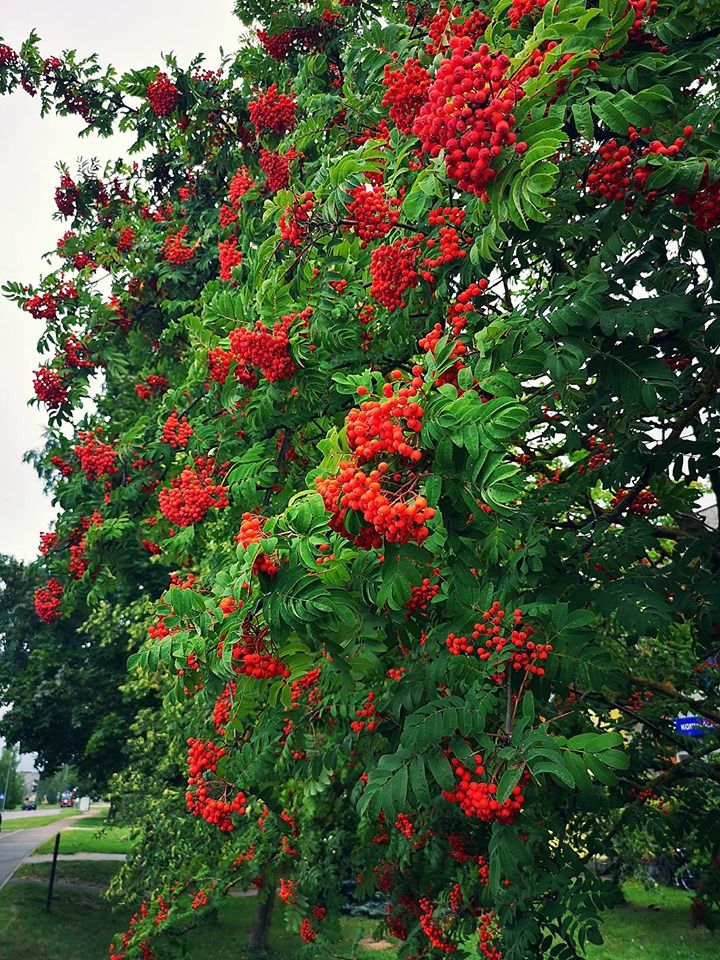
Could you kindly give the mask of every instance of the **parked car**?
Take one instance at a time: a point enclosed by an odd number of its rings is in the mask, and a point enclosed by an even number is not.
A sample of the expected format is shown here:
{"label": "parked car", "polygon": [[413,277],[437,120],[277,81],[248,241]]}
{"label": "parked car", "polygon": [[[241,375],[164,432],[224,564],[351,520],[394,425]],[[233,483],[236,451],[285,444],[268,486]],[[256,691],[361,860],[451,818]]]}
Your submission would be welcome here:
{"label": "parked car", "polygon": [[37,804],[35,801],[27,800],[22,804],[21,809],[24,811],[33,811],[37,810]]}
{"label": "parked car", "polygon": [[74,799],[73,795],[70,791],[66,791],[61,794],[59,804],[60,808],[72,808],[74,805]]}

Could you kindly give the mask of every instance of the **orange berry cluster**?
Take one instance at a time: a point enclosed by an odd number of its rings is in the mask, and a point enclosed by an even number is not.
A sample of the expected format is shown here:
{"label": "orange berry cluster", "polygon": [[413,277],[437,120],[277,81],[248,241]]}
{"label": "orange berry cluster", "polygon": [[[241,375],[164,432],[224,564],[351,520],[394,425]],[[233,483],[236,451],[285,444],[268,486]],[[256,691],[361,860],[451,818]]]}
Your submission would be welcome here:
{"label": "orange berry cluster", "polygon": [[[535,632],[532,626],[522,623],[522,611],[516,610],[512,612],[513,627],[508,638],[504,635],[507,631],[503,624],[505,612],[496,600],[487,611],[483,613],[483,622],[476,623],[470,639],[450,633],[445,640],[451,655],[476,654],[481,660],[488,661],[493,654],[501,652],[506,646],[512,647],[512,655],[509,661],[513,670],[518,671],[522,670],[541,677],[544,673],[544,663],[553,649],[550,644],[536,643],[531,639]],[[506,677],[504,665],[492,677],[499,683]]]}
{"label": "orange berry cluster", "polygon": [[237,236],[233,235],[226,240],[218,242],[218,257],[220,269],[219,274],[220,279],[226,282],[231,281],[233,268],[241,264],[243,260],[243,255],[242,251],[238,250],[238,240]]}
{"label": "orange berry cluster", "polygon": [[74,451],[79,461],[80,467],[88,479],[93,481],[118,472],[116,462],[118,455],[117,451],[110,445],[98,439],[102,429],[98,428],[97,432],[78,431],[78,437],[81,443],[74,445]]}
{"label": "orange berry cluster", "polygon": [[487,187],[498,173],[494,165],[505,148],[514,146],[517,152],[524,152],[525,143],[516,143],[514,108],[523,93],[517,84],[506,78],[511,60],[504,54],[490,51],[488,44],[481,44],[477,51],[473,50],[474,42],[469,36],[454,36],[449,40],[450,56],[441,62],[429,91],[427,103],[422,107],[412,130],[421,139],[423,151],[434,158],[444,151],[446,169],[449,177],[457,181],[460,189],[473,193],[487,201]]}
{"label": "orange berry cluster", "polygon": [[57,579],[51,578],[47,582],[45,587],[40,587],[35,590],[34,599],[35,610],[40,619],[47,623],[51,623],[57,620],[61,615],[61,605],[63,593],[63,586]]}
{"label": "orange berry cluster", "polygon": [[265,643],[270,631],[266,628],[258,629],[251,623],[246,622],[243,628],[243,640],[234,644],[232,650],[232,668],[237,675],[244,675],[257,680],[279,677],[286,679],[290,676],[290,671],[282,660],[266,652]]}
{"label": "orange berry cluster", "polygon": [[350,411],[346,420],[348,445],[355,454],[358,465],[367,463],[382,454],[395,455],[417,462],[422,458],[422,451],[409,443],[421,430],[424,408],[412,398],[418,394],[418,386],[411,385],[401,389],[385,401],[368,401]]}
{"label": "orange berry cluster", "polygon": [[[239,790],[231,799],[227,799],[227,784],[213,777],[216,773],[219,760],[225,755],[225,749],[217,747],[213,742],[191,738],[187,740],[189,749],[187,761],[189,770],[188,787],[186,794],[186,804],[189,811],[195,816],[215,825],[223,832],[229,832],[234,829],[233,814],[244,815],[246,811],[246,796]],[[219,788],[221,797],[213,797],[210,791],[216,792]],[[210,779],[205,776],[210,773]]]}
{"label": "orange berry cluster", "polygon": [[[235,538],[236,542],[246,548],[255,543],[260,543],[265,536],[263,529],[266,520],[248,512],[243,513],[239,531]],[[275,576],[280,568],[271,556],[260,552],[255,559],[253,565],[253,573],[264,573],[270,576]]]}
{"label": "orange berry cluster", "polygon": [[179,418],[177,412],[173,411],[169,416],[166,421],[163,428],[162,441],[168,444],[174,449],[183,449],[188,446],[189,439],[193,433],[193,428],[189,425],[186,415]]}
{"label": "orange berry cluster", "polygon": [[290,131],[295,125],[296,103],[292,96],[285,94],[278,94],[277,84],[273,84],[268,89],[266,93],[258,95],[257,99],[248,103],[248,108],[251,122],[255,127],[258,135],[265,131],[269,131],[278,135],[282,135]]}
{"label": "orange berry cluster", "polygon": [[197,249],[198,243],[190,246],[185,242],[185,237],[188,231],[188,225],[184,224],[176,234],[168,234],[163,244],[162,253],[164,259],[175,265],[181,265],[192,259]]}
{"label": "orange berry cluster", "polygon": [[[487,823],[496,822],[512,824],[523,806],[525,799],[520,785],[516,785],[507,799],[502,802],[496,800],[497,784],[479,779],[485,772],[483,757],[477,753],[474,758],[475,768],[472,772],[456,758],[450,755],[449,759],[458,783],[453,791],[442,790],[442,796],[451,803],[457,803],[465,815]],[[527,780],[526,773],[521,783]]]}
{"label": "orange berry cluster", "polygon": [[158,498],[160,510],[171,523],[184,527],[202,521],[211,508],[222,509],[228,507],[227,487],[215,483],[212,474],[212,465],[197,460],[195,467],[186,466],[179,476],[173,478],[170,486],[160,490]]}
{"label": "orange berry cluster", "polygon": [[384,244],[373,250],[371,255],[370,274],[372,280],[370,296],[392,312],[407,305],[403,297],[405,291],[416,286],[419,278],[416,266],[419,253],[418,246],[423,236],[419,234],[412,237],[400,239],[391,244]]}
{"label": "orange berry cluster", "polygon": [[407,134],[412,132],[413,124],[422,107],[426,103],[431,84],[430,72],[415,58],[410,58],[400,69],[393,69],[390,64],[386,64],[384,70],[383,85],[386,89],[381,105],[389,108],[390,117],[401,132]]}
{"label": "orange berry cluster", "polygon": [[151,108],[157,116],[162,117],[172,112],[180,98],[180,94],[177,87],[164,72],[158,72],[157,76],[149,85],[146,92],[148,102]]}
{"label": "orange berry cluster", "polygon": [[353,200],[347,207],[347,214],[352,224],[352,228],[361,241],[363,249],[370,241],[384,237],[398,222],[400,214],[399,208],[403,201],[399,198],[386,199],[383,185],[361,184],[349,192]]}

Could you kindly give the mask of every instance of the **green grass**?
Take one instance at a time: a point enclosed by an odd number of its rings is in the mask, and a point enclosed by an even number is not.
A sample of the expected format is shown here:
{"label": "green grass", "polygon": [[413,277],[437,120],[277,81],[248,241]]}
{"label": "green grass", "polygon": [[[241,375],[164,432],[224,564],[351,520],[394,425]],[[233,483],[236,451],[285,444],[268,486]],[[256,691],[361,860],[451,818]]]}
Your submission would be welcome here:
{"label": "green grass", "polygon": [[[56,868],[56,886],[65,883],[79,883],[96,886],[101,890],[105,889],[114,875],[123,864],[116,861],[58,861]],[[24,863],[16,872],[14,877],[20,879],[31,879],[41,881],[46,885],[49,878],[51,865],[48,861],[44,863]]]}
{"label": "green grass", "polygon": [[[10,883],[0,894],[0,957],[15,960],[36,960],[41,957],[56,960],[89,960],[106,956],[107,944],[115,933],[125,928],[130,911],[120,909],[113,912],[109,904],[95,894],[63,886],[63,881],[101,885],[112,876],[119,864],[60,861],[52,915],[43,914],[45,887]],[[603,947],[590,947],[587,960],[716,960],[720,954],[720,937],[691,927],[688,908],[691,896],[678,890],[659,888],[647,893],[639,884],[629,884],[625,887],[629,903],[607,915],[603,928],[607,940]],[[230,897],[222,904],[216,920],[208,920],[184,937],[187,960],[247,960],[244,946],[254,908],[254,898]],[[359,919],[343,920],[343,939],[332,952],[344,957],[354,956],[361,960],[394,960],[396,949],[369,950],[359,945],[358,941],[373,934],[376,922]],[[276,908],[271,936],[269,960],[294,960],[301,945],[297,934],[284,928],[281,909]],[[47,879],[49,864],[25,865],[20,875]],[[158,960],[163,960],[165,953],[160,945],[155,951]]]}
{"label": "green grass", "polygon": [[18,830],[46,826],[65,818],[78,815],[77,810],[68,810],[61,813],[42,816],[12,819],[3,818],[2,832],[13,830]]}
{"label": "green grass", "polygon": [[[130,852],[129,829],[121,827],[112,827],[98,831],[92,831],[85,828],[79,829],[72,827],[62,831],[60,843],[60,853],[66,854],[87,853],[100,853],[125,854]],[[55,840],[51,837],[36,849],[35,854],[53,853]]]}

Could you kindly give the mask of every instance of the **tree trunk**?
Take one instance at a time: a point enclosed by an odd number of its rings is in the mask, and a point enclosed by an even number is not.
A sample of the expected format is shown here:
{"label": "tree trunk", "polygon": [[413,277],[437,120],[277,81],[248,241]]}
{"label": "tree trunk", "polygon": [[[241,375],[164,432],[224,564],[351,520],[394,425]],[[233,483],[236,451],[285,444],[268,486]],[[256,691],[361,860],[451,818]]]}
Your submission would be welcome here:
{"label": "tree trunk", "polygon": [[276,894],[274,884],[268,884],[268,887],[262,890],[258,897],[258,902],[248,937],[248,950],[255,953],[267,951],[267,944]]}

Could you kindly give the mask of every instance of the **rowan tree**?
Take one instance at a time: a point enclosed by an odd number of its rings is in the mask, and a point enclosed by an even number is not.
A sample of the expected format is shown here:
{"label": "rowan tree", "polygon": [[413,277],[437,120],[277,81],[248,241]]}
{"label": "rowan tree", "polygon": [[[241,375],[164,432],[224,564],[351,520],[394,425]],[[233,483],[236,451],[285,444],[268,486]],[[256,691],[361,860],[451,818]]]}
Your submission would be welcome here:
{"label": "rowan tree", "polygon": [[[151,895],[110,951],[113,958],[167,956],[171,936],[234,886],[262,886],[313,951],[332,940],[348,879],[360,899],[378,890],[389,900],[385,928],[409,958],[469,951],[497,960],[581,957],[616,889],[589,866],[622,846],[628,830],[644,828],[666,843],[684,841],[709,876],[695,918],[713,905],[720,839],[713,812],[718,802],[718,533],[707,507],[719,498],[717,257],[720,204],[717,65],[720,24],[715,3],[620,0],[463,4],[241,3],[236,8],[249,33],[243,47],[214,70],[173,60],[119,77],[71,54],[43,59],[35,35],[16,53],[0,47],[0,88],[36,91],[44,109],[81,114],[91,131],[130,131],[141,160],[61,171],[55,201],[63,227],[55,268],[36,285],[7,284],[8,295],[45,324],[34,388],[51,424],[40,462],[62,511],[43,548],[48,583],[35,596],[39,616],[53,622],[122,591],[157,599],[146,646],[131,657],[130,671],[165,685],[167,706],[158,723],[182,723],[187,749],[184,785],[168,770],[167,814],[145,834],[144,849],[161,851]],[[672,721],[687,712],[708,722],[703,738],[683,738]],[[184,859],[164,854],[172,830],[183,836]],[[80,412],[93,377],[93,412]]]}

